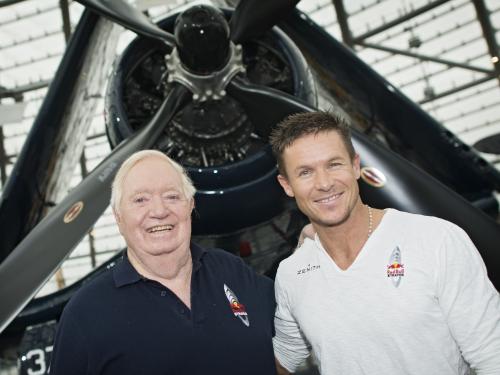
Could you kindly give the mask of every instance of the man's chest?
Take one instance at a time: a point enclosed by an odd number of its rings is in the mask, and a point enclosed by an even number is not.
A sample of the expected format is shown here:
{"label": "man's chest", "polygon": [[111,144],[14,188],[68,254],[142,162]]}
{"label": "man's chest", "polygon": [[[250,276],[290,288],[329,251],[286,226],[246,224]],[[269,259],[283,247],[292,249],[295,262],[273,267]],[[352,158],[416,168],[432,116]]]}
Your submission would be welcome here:
{"label": "man's chest", "polygon": [[386,337],[397,332],[412,334],[416,327],[427,324],[429,320],[436,322],[443,320],[436,293],[434,265],[408,250],[394,247],[357,261],[346,271],[339,270],[331,260],[319,257],[302,266],[297,267],[297,271],[288,287],[292,292],[292,306],[293,314],[304,334],[312,341],[320,341],[325,338],[338,337],[341,342],[343,333],[348,340],[358,336],[361,341],[365,337],[371,338]]}
{"label": "man's chest", "polygon": [[261,358],[252,358],[261,364],[272,359],[271,339],[272,335],[272,317],[261,308],[266,304],[258,304],[258,298],[234,285],[232,289],[227,284],[216,285],[205,285],[204,289],[192,288],[190,310],[176,295],[166,288],[146,284],[134,289],[132,293],[127,293],[127,297],[113,302],[113,307],[102,312],[102,319],[109,324],[100,324],[92,333],[93,341],[98,343],[91,357],[92,367],[100,369],[105,373],[114,374],[132,373],[137,374],[186,374],[203,373],[204,365],[224,372],[224,363],[247,361],[256,355],[247,353],[257,347],[262,347]]}

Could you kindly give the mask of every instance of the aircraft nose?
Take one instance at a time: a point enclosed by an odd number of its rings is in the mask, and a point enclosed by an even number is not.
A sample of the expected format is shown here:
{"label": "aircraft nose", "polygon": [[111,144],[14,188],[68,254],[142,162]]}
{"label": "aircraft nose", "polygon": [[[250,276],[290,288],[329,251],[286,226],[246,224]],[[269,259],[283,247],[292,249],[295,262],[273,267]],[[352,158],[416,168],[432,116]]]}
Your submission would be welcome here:
{"label": "aircraft nose", "polygon": [[176,43],[179,55],[184,66],[193,73],[204,75],[218,71],[224,67],[230,58],[229,26],[222,12],[218,9],[214,7],[206,5],[200,5],[189,8],[177,17],[174,34],[175,32]]}

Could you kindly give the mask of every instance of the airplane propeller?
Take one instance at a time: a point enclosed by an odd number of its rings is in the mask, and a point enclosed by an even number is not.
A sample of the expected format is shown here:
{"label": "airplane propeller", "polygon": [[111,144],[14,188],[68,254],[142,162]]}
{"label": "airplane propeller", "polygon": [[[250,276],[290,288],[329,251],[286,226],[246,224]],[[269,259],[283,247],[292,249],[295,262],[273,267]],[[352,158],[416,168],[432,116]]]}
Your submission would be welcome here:
{"label": "airplane propeller", "polygon": [[[225,88],[240,101],[261,136],[267,137],[270,127],[288,114],[306,110],[306,106],[293,98],[278,91],[250,84],[234,75],[240,71],[234,60],[234,51],[230,47],[228,51],[233,54],[224,60],[224,56],[208,56],[200,64],[206,63],[203,69],[199,69],[193,57],[198,51],[187,44],[191,35],[176,32],[175,36],[161,29],[135,8],[120,0],[77,0],[83,5],[141,35],[157,39],[177,51],[184,73],[177,81],[169,82],[171,88],[165,100],[151,121],[139,132],[121,144],[96,168],[26,236],[0,265],[0,295],[7,297],[0,306],[0,333],[29,301],[86,233],[106,208],[109,202],[111,183],[120,164],[135,151],[152,147],[165,126],[190,99],[200,99],[196,84],[192,85],[190,79],[197,80],[201,74],[213,78],[207,84],[217,84],[221,79],[225,85],[217,87],[221,93]],[[297,0],[278,0],[264,8],[254,0],[241,0],[231,23],[234,30],[230,31],[226,20],[222,27],[217,26],[212,36],[226,38],[229,46],[229,34],[238,44],[267,30],[296,5]],[[218,66],[223,60],[231,69],[220,74],[209,72]],[[24,274],[25,265],[34,259],[38,259],[38,266]],[[274,117],[264,116],[273,113]],[[220,30],[227,31],[225,36]],[[207,82],[202,80],[201,86]]]}
{"label": "airplane propeller", "polygon": [[234,12],[230,21],[231,33],[231,39],[236,43],[241,43],[246,41],[253,37],[259,36],[276,24],[287,15],[290,11],[294,9],[297,4],[300,0],[275,0],[271,1],[251,0],[240,0]]}
{"label": "airplane propeller", "polygon": [[[175,28],[175,36],[161,29],[135,8],[120,0],[76,0],[82,4],[92,9],[102,16],[111,18],[127,28],[143,36],[149,36],[164,41],[168,45],[177,49],[172,59],[178,54],[181,65],[178,69],[187,72],[177,78],[180,83],[185,85],[193,91],[193,98],[204,100],[209,99],[205,93],[210,91],[216,100],[224,94],[224,87],[210,87],[205,90],[197,90],[199,85],[190,73],[203,77],[211,74],[215,77],[212,84],[217,80],[228,84],[239,71],[237,67],[231,69],[229,65],[238,63],[231,61],[231,49],[229,45],[229,36],[234,43],[240,43],[262,34],[273,26],[293,9],[300,0],[275,0],[264,3],[258,0],[241,0],[238,4],[229,23],[230,29],[230,35],[225,35],[225,30],[227,23],[222,15],[216,12],[211,12],[209,6],[198,6],[198,10],[184,12],[177,20],[176,26],[184,21],[184,25]],[[247,83],[242,79],[230,89],[234,95],[238,91],[251,91],[253,100],[248,100],[242,95],[238,95],[245,108],[247,114],[251,119],[257,133],[263,138],[267,138],[271,125],[276,123],[270,122],[265,107],[276,114],[275,109],[265,100],[268,95],[264,87],[258,88]],[[203,34],[212,34],[201,37],[199,32],[194,33],[189,30],[196,27],[205,29]],[[215,72],[226,64],[226,71],[219,75]],[[278,96],[282,93],[274,90],[272,96]],[[204,17],[207,21],[200,21]],[[279,120],[284,117],[275,117]],[[202,25],[195,26],[198,22]]]}
{"label": "airplane propeller", "polygon": [[228,93],[234,98],[238,100],[245,110],[255,127],[259,135],[267,139],[272,127],[289,115],[295,113],[308,111],[312,111],[311,107],[305,103],[303,103],[293,96],[268,87],[248,83],[236,76],[229,84],[227,88]]}
{"label": "airplane propeller", "polygon": [[[251,38],[262,34],[273,26],[293,9],[300,0],[275,0],[267,2],[263,2],[259,0],[240,0],[234,12],[230,22],[231,28],[231,39],[236,43],[241,43]],[[118,0],[76,0],[81,4],[92,9],[100,15],[111,19],[126,28],[135,32],[140,35],[152,37],[160,40],[171,46],[175,45],[175,41],[173,35],[161,29],[138,10],[124,1]]]}
{"label": "airplane propeller", "polygon": [[[108,205],[110,197],[110,187],[115,174],[121,163],[136,150],[152,147],[164,127],[187,102],[191,93],[181,85],[175,84],[166,99],[150,122],[137,134],[122,143],[97,167],[59,204],[32,230],[0,266],[0,295],[10,296],[0,305],[0,333],[29,301],[68,254],[70,249],[74,248]],[[252,122],[263,124],[262,129],[267,129],[288,115],[294,113],[314,110],[308,105],[297,100],[292,96],[273,89],[247,83],[239,78],[234,78],[228,86],[229,94],[239,100],[251,118]],[[39,259],[37,267],[28,274],[23,274],[24,267],[34,258]],[[46,233],[59,233],[50,237]],[[261,108],[273,108],[267,111]]]}
{"label": "airplane propeller", "polygon": [[175,40],[171,34],[161,29],[142,13],[125,1],[107,0],[78,0],[79,3],[93,10],[100,15],[116,22],[124,27],[141,35],[154,38],[159,40],[171,47],[175,44]]}
{"label": "airplane propeller", "polygon": [[[110,187],[117,170],[123,161],[136,151],[152,147],[164,128],[178,111],[186,104],[191,95],[187,89],[180,85],[174,84],[170,92],[154,117],[140,132],[123,142],[104,160],[24,238],[14,250],[0,265],[0,295],[4,296],[0,305],[0,333],[29,301],[86,233],[108,206],[111,192]],[[37,262],[37,267],[30,268],[30,273],[24,272],[27,264],[31,264],[35,258]]]}
{"label": "airplane propeller", "polygon": [[[152,147],[164,128],[191,98],[195,101],[213,100],[227,94],[241,103],[260,137],[267,138],[272,126],[291,113],[314,110],[309,105],[288,94],[266,87],[252,84],[236,73],[242,72],[242,59],[233,43],[241,43],[259,35],[275,24],[295,6],[298,0],[275,0],[267,2],[256,0],[241,0],[233,14],[229,24],[219,13],[215,27],[209,30],[210,42],[202,41],[195,45],[190,43],[192,35],[200,33],[186,27],[187,33],[182,30],[182,22],[176,22],[175,36],[161,29],[135,8],[120,0],[76,0],[102,15],[141,35],[159,40],[169,47],[171,53],[166,58],[167,81],[169,90],[164,101],[152,119],[144,128],[122,143],[27,235],[0,265],[0,295],[5,297],[0,305],[0,333],[17,314],[21,310],[86,233],[108,205],[112,180],[121,162],[137,150]],[[385,158],[398,165],[396,174],[411,176],[397,192],[405,192],[414,189],[413,195],[420,206],[415,206],[415,211],[423,212],[428,203],[428,197],[437,196],[436,202],[444,201],[451,193],[443,187],[436,188],[429,179],[416,169],[410,175],[407,171],[412,167],[402,162],[396,163],[390,155]],[[471,218],[478,213],[453,195],[450,199],[456,205],[466,207],[457,216],[461,218]],[[495,236],[481,236],[477,234],[473,237],[481,239],[480,248],[490,249],[494,247],[488,241]],[[357,146],[369,145],[360,133],[352,132]],[[393,190],[372,189],[376,194],[394,197]],[[185,12],[177,19],[186,21],[190,17],[196,17],[195,11],[189,14]],[[206,46],[215,46],[218,53],[204,53]],[[26,272],[26,265],[31,263],[37,258],[37,267],[32,267]],[[498,233],[496,225],[491,224],[488,233]],[[406,195],[401,193],[399,203],[406,203]],[[493,264],[496,260],[492,254],[488,263]],[[440,216],[446,217],[447,211],[443,211]],[[209,16],[216,14],[207,9]],[[204,11],[203,6],[195,6]],[[219,39],[222,46],[216,44]]]}

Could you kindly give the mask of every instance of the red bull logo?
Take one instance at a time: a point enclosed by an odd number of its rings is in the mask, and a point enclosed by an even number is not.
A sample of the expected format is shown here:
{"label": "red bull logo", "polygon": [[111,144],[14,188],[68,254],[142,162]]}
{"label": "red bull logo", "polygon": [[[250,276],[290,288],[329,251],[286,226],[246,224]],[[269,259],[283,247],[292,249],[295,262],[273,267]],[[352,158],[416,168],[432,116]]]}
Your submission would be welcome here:
{"label": "red bull logo", "polygon": [[387,276],[392,282],[395,287],[399,287],[402,278],[405,274],[405,269],[404,265],[401,260],[402,259],[401,250],[397,245],[393,250],[390,257],[389,256],[389,261],[387,267]]}
{"label": "red bull logo", "polygon": [[395,269],[404,268],[404,265],[400,264],[396,262],[395,262],[387,267],[390,269]]}
{"label": "red bull logo", "polygon": [[395,262],[387,266],[387,277],[391,277],[404,276],[404,264],[401,264],[397,262]]}

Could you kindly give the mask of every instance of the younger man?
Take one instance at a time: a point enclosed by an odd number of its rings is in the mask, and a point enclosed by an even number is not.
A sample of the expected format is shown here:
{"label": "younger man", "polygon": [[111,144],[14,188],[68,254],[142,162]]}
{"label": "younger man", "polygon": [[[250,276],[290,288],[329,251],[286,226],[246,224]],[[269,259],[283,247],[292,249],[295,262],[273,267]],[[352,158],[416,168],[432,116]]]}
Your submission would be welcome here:
{"label": "younger man", "polygon": [[469,365],[479,374],[500,374],[500,297],[487,277],[484,264],[478,252],[464,231],[451,223],[437,218],[401,212],[394,209],[378,210],[363,204],[359,195],[360,159],[353,148],[348,127],[339,119],[327,113],[305,113],[291,116],[278,125],[270,137],[280,170],[279,182],[288,195],[295,198],[299,209],[309,218],[316,233],[315,239],[306,239],[301,247],[279,266],[275,286],[277,304],[274,347],[280,374],[291,372],[309,355],[310,347],[318,360],[321,374],[419,374],[460,375],[470,373]]}

